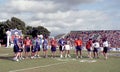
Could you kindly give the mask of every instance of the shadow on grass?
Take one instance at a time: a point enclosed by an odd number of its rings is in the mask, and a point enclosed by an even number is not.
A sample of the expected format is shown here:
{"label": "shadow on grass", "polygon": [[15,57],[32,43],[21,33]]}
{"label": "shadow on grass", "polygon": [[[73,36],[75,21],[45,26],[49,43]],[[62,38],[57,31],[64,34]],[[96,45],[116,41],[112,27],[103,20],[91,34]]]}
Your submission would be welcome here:
{"label": "shadow on grass", "polygon": [[1,61],[2,60],[6,60],[13,61],[13,58],[12,60],[13,56],[5,57],[7,56],[0,56]]}

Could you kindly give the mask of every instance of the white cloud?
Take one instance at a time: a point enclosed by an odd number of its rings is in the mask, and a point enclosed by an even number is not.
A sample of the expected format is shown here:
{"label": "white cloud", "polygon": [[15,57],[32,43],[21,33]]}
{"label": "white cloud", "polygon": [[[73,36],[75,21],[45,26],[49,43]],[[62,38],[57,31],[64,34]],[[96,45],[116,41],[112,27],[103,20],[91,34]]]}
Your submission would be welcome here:
{"label": "white cloud", "polygon": [[14,16],[19,18],[24,21],[25,21],[26,24],[32,26],[37,26],[41,25],[46,27],[47,28],[52,32],[52,35],[55,35],[61,33],[66,33],[72,30],[93,30],[98,29],[96,30],[107,29],[120,29],[119,24],[120,26],[120,23],[116,24],[118,25],[113,24],[117,22],[114,21],[114,19],[116,16],[118,20],[120,16],[120,14],[118,11],[115,17],[115,15],[112,15],[108,12],[107,12],[100,10],[91,10],[87,9],[79,10],[73,10],[73,7],[76,7],[77,5],[84,4],[88,5],[89,3],[93,3],[97,1],[103,1],[101,0],[9,0],[9,3],[6,2],[4,5],[4,7],[0,6],[0,16],[1,16],[0,20],[5,20],[9,19]]}

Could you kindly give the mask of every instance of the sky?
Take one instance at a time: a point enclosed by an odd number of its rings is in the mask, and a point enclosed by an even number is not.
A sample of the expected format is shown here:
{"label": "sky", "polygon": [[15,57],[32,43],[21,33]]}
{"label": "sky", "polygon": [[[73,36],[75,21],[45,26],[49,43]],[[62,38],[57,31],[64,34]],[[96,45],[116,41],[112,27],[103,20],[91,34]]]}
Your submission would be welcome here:
{"label": "sky", "polygon": [[89,30],[120,30],[120,0],[0,0],[0,21],[5,21],[9,19],[11,19],[11,17],[16,17],[20,19],[26,23],[26,25],[27,25],[35,27],[39,26],[43,26],[48,29],[51,33],[52,36],[58,35],[59,34],[68,33],[71,31]]}

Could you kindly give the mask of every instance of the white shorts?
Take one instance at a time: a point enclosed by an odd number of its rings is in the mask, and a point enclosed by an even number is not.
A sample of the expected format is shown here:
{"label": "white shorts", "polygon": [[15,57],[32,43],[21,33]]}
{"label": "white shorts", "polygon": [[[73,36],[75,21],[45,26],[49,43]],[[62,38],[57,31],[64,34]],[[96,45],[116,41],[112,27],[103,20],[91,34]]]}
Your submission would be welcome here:
{"label": "white shorts", "polygon": [[65,50],[70,50],[70,45],[65,45]]}

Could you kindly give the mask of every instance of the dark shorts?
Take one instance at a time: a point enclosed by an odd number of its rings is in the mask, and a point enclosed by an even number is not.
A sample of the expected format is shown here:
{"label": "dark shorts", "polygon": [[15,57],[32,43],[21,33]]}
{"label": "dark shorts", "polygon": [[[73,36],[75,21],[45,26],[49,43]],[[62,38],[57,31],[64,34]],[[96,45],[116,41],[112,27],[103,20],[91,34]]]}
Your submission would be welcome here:
{"label": "dark shorts", "polygon": [[21,48],[19,48],[19,52],[23,52],[23,49]]}
{"label": "dark shorts", "polygon": [[36,46],[36,51],[40,51],[40,46]]}
{"label": "dark shorts", "polygon": [[59,49],[60,51],[64,51],[63,45],[62,47],[60,44]]}
{"label": "dark shorts", "polygon": [[80,46],[76,46],[76,51],[81,51],[82,49],[82,47]]}
{"label": "dark shorts", "polygon": [[98,48],[94,48],[93,52],[98,52]]}
{"label": "dark shorts", "polygon": [[31,50],[33,54],[34,53],[36,52],[36,48],[32,46]]}
{"label": "dark shorts", "polygon": [[87,49],[88,52],[91,52],[91,49]]}
{"label": "dark shorts", "polygon": [[55,46],[51,46],[51,51],[54,52],[56,51],[56,47]]}
{"label": "dark shorts", "polygon": [[104,53],[107,53],[108,51],[108,47],[104,47],[103,50]]}
{"label": "dark shorts", "polygon": [[25,46],[25,52],[30,52],[30,46]]}
{"label": "dark shorts", "polygon": [[43,47],[43,51],[47,51],[48,49],[47,45],[44,45]]}
{"label": "dark shorts", "polygon": [[19,52],[19,47],[16,45],[14,45],[13,52],[15,53]]}

